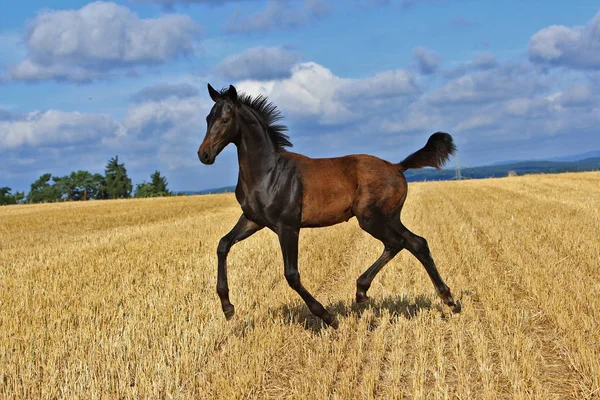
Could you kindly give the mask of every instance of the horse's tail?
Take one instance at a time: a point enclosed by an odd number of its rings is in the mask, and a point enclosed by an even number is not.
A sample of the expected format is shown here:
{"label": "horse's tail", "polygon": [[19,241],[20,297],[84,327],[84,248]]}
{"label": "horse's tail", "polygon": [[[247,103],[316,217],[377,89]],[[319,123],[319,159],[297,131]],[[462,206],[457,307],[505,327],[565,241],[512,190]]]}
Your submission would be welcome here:
{"label": "horse's tail", "polygon": [[433,167],[439,170],[448,160],[450,155],[454,154],[456,147],[450,134],[443,132],[436,132],[430,136],[425,146],[419,150],[411,154],[398,164],[399,168],[403,172],[409,169],[417,169],[425,167]]}

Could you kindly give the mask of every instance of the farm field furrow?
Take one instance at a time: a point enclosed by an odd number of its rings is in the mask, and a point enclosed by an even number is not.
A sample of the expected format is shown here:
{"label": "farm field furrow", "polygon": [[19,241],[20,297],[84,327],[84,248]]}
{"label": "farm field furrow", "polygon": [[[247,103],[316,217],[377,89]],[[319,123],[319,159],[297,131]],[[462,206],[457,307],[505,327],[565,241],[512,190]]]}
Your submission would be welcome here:
{"label": "farm field furrow", "polygon": [[229,322],[223,317],[216,291],[217,242],[235,224],[241,212],[233,194],[113,201],[101,201],[0,207],[0,399],[89,398],[224,398],[330,398],[539,399],[600,398],[600,171],[451,182],[411,183],[401,219],[411,231],[426,238],[441,275],[462,302],[463,312],[455,316],[437,297],[423,266],[404,250],[379,273],[369,291],[370,301],[364,305],[354,304],[355,280],[381,255],[382,245],[358,227],[356,220],[326,228],[301,230],[298,262],[303,284],[341,322],[338,331],[323,326],[286,282],[277,236],[265,229],[233,247],[228,258],[229,293],[237,315]]}

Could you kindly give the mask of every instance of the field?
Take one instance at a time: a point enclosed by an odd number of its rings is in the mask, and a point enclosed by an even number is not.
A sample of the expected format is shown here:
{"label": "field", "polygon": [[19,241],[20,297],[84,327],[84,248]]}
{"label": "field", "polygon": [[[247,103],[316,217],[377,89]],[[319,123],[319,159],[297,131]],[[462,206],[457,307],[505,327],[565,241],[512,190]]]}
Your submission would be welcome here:
{"label": "field", "polygon": [[266,229],[233,247],[229,257],[230,297],[237,310],[233,320],[225,321],[216,292],[216,245],[241,214],[233,194],[137,200],[87,202],[1,207],[0,215],[0,398],[44,399],[49,398],[225,398],[456,398],[465,399],[532,398],[600,398],[600,172],[592,172],[453,182],[411,183],[403,215],[405,225],[428,241],[441,274],[462,303],[463,313],[454,316],[438,299],[423,267],[404,250],[376,278],[369,292],[371,303],[359,306],[354,303],[355,280],[380,254],[382,245],[359,228],[355,219],[333,227],[301,230],[299,265],[304,285],[340,320],[339,330],[324,328],[285,281],[277,237]]}

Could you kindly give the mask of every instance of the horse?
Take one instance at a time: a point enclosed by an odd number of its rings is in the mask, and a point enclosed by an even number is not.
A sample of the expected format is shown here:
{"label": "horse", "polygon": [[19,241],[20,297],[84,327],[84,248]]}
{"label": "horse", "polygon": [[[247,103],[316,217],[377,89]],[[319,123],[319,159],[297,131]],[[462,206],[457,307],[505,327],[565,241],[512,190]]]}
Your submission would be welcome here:
{"label": "horse", "polygon": [[235,195],[243,213],[236,224],[218,243],[217,291],[225,318],[229,321],[234,315],[235,309],[229,298],[227,275],[227,257],[232,246],[266,227],[278,236],[283,257],[284,275],[290,287],[298,293],[312,313],[334,329],[338,328],[338,320],[302,285],[298,268],[298,246],[300,229],[330,226],[356,217],[361,228],[384,244],[383,254],[356,280],[356,303],[362,303],[368,300],[367,292],[378,272],[403,249],[407,249],[422,263],[441,299],[455,313],[461,312],[461,304],[453,298],[451,291],[438,272],[426,240],[408,230],[400,220],[400,214],[407,195],[407,183],[403,171],[430,166],[439,170],[456,150],[451,135],[442,131],[432,134],[424,147],[395,164],[371,155],[355,154],[332,158],[312,158],[284,149],[292,146],[285,126],[277,123],[284,116],[264,95],[253,96],[238,92],[233,85],[217,91],[208,83],[208,92],[214,103],[207,117],[207,131],[197,153],[201,163],[211,165],[222,150],[232,142],[237,148],[239,171]]}

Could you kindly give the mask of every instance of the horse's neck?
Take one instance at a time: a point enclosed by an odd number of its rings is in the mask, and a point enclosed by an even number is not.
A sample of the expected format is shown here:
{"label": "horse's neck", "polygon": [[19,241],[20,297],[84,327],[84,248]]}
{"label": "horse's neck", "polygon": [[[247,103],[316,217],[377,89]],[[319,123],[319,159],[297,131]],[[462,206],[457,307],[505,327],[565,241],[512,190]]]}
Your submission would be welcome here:
{"label": "horse's neck", "polygon": [[273,169],[281,157],[280,153],[278,152],[265,131],[258,124],[248,128],[244,128],[240,134],[241,139],[237,145],[240,181],[248,188],[252,187],[262,181]]}

